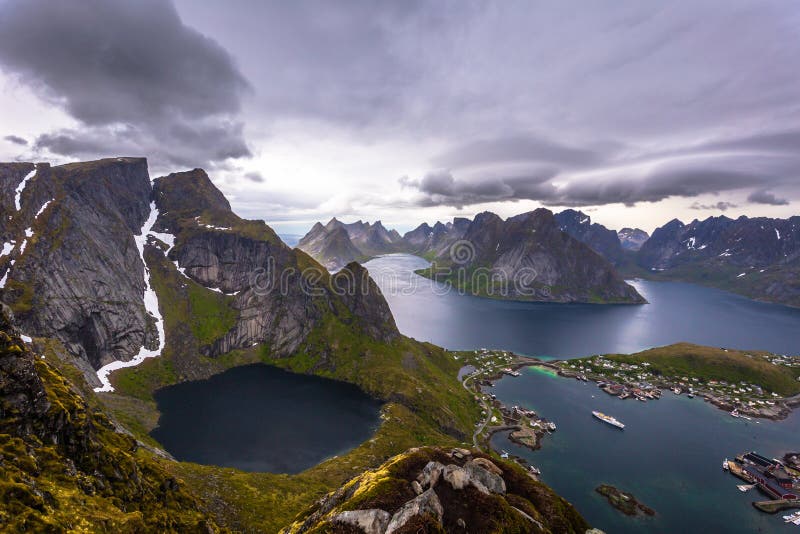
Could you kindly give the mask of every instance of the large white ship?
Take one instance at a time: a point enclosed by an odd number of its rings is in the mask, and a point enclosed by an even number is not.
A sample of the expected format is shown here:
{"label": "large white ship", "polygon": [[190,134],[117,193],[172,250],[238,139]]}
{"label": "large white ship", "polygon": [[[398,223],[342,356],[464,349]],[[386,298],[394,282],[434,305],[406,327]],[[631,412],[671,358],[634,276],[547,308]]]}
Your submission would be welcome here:
{"label": "large white ship", "polygon": [[625,429],[625,425],[615,418],[598,411],[593,411],[592,414],[595,417],[608,424],[616,427],[621,429]]}

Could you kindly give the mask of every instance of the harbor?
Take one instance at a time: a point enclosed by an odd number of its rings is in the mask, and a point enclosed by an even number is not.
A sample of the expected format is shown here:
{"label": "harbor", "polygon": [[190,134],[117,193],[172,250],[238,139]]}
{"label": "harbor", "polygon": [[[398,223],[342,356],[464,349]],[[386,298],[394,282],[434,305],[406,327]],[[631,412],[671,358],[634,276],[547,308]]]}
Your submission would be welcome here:
{"label": "harbor", "polygon": [[723,462],[723,469],[749,484],[737,486],[739,490],[745,492],[751,489],[756,488],[770,499],[770,505],[753,503],[760,510],[772,513],[781,509],[800,508],[800,472],[784,464],[781,460],[768,458],[754,451],[750,451],[737,455],[732,461],[726,458]]}
{"label": "harbor", "polygon": [[[766,457],[780,458],[787,465],[800,461],[798,452],[784,456],[800,434],[800,413],[793,413],[785,420],[758,424],[734,418],[711,405],[666,390],[658,402],[639,402],[634,399],[621,400],[598,390],[596,384],[557,376],[551,369],[535,368],[520,369],[521,377],[499,379],[490,391],[504,404],[524,406],[555,422],[559,430],[543,438],[542,447],[534,452],[513,443],[504,431],[491,437],[493,448],[525,458],[540,469],[542,481],[553,487],[578,507],[601,530],[614,533],[663,532],[715,532],[740,533],[796,531],[797,526],[783,521],[782,516],[800,510],[786,507],[794,505],[764,494],[755,486],[743,492],[736,485],[751,486],[750,482],[732,477],[720,468],[723,459],[739,452],[754,450]],[[656,516],[628,517],[612,506],[594,490],[604,484],[619,488],[656,509]],[[592,410],[609,415],[626,425],[624,430],[617,429],[592,416]],[[710,514],[708,510],[725,510],[724,514]]]}

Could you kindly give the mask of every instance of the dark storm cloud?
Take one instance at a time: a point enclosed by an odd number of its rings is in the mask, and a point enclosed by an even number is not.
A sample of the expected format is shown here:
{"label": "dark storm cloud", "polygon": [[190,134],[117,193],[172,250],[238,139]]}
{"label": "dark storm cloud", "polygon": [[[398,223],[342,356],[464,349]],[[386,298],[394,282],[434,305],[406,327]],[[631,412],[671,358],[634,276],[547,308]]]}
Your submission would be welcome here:
{"label": "dark storm cloud", "polygon": [[515,176],[487,179],[479,179],[468,181],[455,179],[449,171],[437,171],[426,174],[421,180],[417,181],[402,177],[399,181],[402,186],[418,190],[425,195],[417,203],[421,206],[449,205],[460,208],[464,206],[487,202],[546,198],[553,195],[553,187],[546,182],[555,175],[553,170],[542,168],[523,176]]}
{"label": "dark storm cloud", "polygon": [[758,190],[751,197],[751,202],[779,205],[785,202],[762,190],[775,186],[791,184],[800,161],[798,157],[756,155],[745,152],[719,156],[711,154],[697,154],[687,157],[640,161],[628,166],[608,167],[581,174],[563,173],[554,168],[523,175],[510,179],[499,173],[468,179],[458,179],[453,171],[429,173],[421,180],[401,179],[401,184],[419,191],[418,205],[444,205],[457,207],[501,200],[536,200],[546,205],[580,207],[621,203],[631,206],[641,202],[656,202],[672,197],[697,197],[701,195],[745,189]]}
{"label": "dark storm cloud", "polygon": [[28,141],[26,139],[12,134],[13,135],[6,135],[3,139],[14,144],[22,146],[26,146],[28,145]]}
{"label": "dark storm cloud", "polygon": [[183,24],[172,4],[166,0],[81,0],[73,2],[51,2],[44,0],[11,0],[0,4],[0,68],[15,75],[83,124],[80,128],[46,134],[38,138],[35,146],[68,156],[119,154],[123,147],[135,148],[132,153],[147,155],[156,154],[156,165],[192,160],[194,166],[220,159],[250,155],[235,117],[240,109],[240,97],[249,86],[229,54],[213,40]]}
{"label": "dark storm cloud", "polygon": [[777,206],[789,204],[789,200],[784,198],[780,198],[768,191],[764,190],[759,190],[751,193],[748,197],[748,201],[757,204],[764,204]]}

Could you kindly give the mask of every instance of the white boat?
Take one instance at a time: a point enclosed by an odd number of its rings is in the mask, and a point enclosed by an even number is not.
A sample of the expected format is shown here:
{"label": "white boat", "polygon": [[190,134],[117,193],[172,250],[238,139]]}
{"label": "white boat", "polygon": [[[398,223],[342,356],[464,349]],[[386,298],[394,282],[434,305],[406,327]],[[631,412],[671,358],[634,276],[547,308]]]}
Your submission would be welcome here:
{"label": "white boat", "polygon": [[621,422],[615,418],[598,411],[593,411],[592,415],[598,419],[608,424],[623,430],[626,426]]}
{"label": "white boat", "polygon": [[724,470],[729,470],[729,462],[727,458],[723,461],[722,466]]}
{"label": "white boat", "polygon": [[737,488],[742,492],[746,492],[754,488],[756,486],[754,485],[737,485]]}

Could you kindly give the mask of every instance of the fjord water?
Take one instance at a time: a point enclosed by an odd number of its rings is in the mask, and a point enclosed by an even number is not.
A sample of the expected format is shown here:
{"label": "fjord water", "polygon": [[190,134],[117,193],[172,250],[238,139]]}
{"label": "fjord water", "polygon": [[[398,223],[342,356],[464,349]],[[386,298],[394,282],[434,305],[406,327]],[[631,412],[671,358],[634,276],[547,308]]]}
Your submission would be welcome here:
{"label": "fjord water", "polygon": [[264,472],[281,473],[296,473],[313,466],[330,457],[347,451],[368,439],[379,425],[380,404],[353,385],[319,377],[294,374],[266,365],[256,364],[234,368],[205,380],[182,383],[159,390],[155,396],[161,415],[158,426],[150,434],[179,460]]}
{"label": "fjord water", "polygon": [[[504,434],[493,437],[494,446],[524,457],[543,471],[543,480],[571,502],[594,525],[608,532],[774,532],[787,528],[779,517],[758,512],[749,503],[766,498],[754,491],[742,493],[735,487],[740,482],[720,468],[723,459],[751,449],[773,457],[800,449],[800,412],[794,412],[785,422],[752,422],[736,419],[697,398],[691,399],[666,392],[661,400],[646,403],[609,397],[595,386],[529,368],[518,378],[503,378],[492,391],[504,404],[524,406],[557,423],[558,431],[545,438],[542,449],[535,452],[513,445]],[[428,262],[410,255],[388,255],[366,263],[387,298],[402,333],[452,349],[498,348],[533,356],[565,358],[612,352],[630,352],[681,341],[792,354],[800,354],[800,310],[754,301],[725,292],[689,284],[639,281],[634,283],[650,305],[566,305],[508,302],[458,295],[412,273]],[[655,518],[630,519],[611,507],[593,489],[605,482],[631,492],[659,513]],[[593,419],[591,410],[605,411],[627,424],[623,432]]]}
{"label": "fjord water", "polygon": [[753,301],[727,292],[685,283],[636,281],[632,284],[651,304],[634,305],[559,304],[511,302],[460,295],[413,273],[429,263],[414,255],[394,254],[377,258],[365,264],[385,295],[401,333],[451,349],[499,348],[530,356],[566,358],[617,352],[626,353],[682,341],[715,346],[754,350],[758,349],[787,354],[800,354],[800,309]]}

